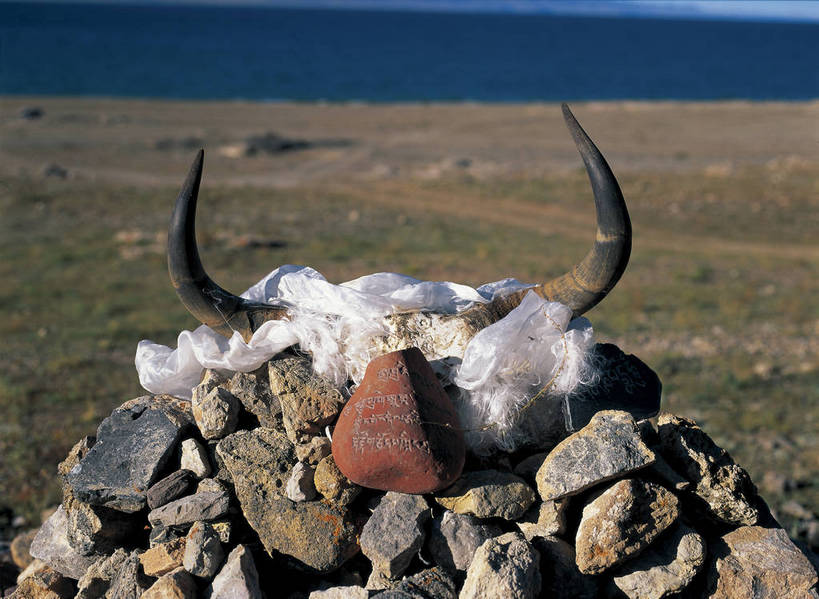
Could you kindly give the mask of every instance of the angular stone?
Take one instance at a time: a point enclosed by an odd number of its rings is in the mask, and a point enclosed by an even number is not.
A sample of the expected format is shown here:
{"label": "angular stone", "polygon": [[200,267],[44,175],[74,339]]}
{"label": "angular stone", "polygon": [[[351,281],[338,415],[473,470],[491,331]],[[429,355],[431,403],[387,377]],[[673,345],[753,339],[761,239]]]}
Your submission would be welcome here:
{"label": "angular stone", "polygon": [[316,465],[324,458],[331,454],[331,441],[326,437],[322,436],[320,437],[311,437],[308,443],[297,444],[295,448],[296,454],[298,460],[312,465]]}
{"label": "angular stone", "polygon": [[777,528],[764,528],[757,526],[744,526],[724,535],[710,553],[716,557],[708,574],[708,597],[712,599],[773,599],[781,597],[808,599],[812,588],[817,584],[817,573],[805,555],[795,546],[784,530]]}
{"label": "angular stone", "polygon": [[78,591],[75,599],[100,599],[105,595],[109,588],[112,580],[122,565],[129,557],[129,553],[121,548],[117,548],[111,555],[101,559],[96,562],[86,570],[85,574],[78,580]]}
{"label": "angular stone", "polygon": [[177,470],[154,484],[147,490],[147,504],[151,510],[166,504],[175,499],[187,493],[195,481],[195,474],[189,470]]}
{"label": "angular stone", "polygon": [[591,385],[579,385],[576,390],[567,397],[563,405],[567,430],[574,432],[586,426],[597,412],[608,410],[627,411],[637,420],[656,416],[659,412],[662,387],[661,381],[655,372],[635,356],[625,353],[613,344],[596,344],[590,356],[590,360],[598,376]]}
{"label": "angular stone", "polygon": [[196,576],[209,579],[213,577],[219,569],[225,557],[219,535],[210,523],[204,522],[195,522],[189,531],[186,539],[183,563],[184,569]]}
{"label": "angular stone", "polygon": [[536,537],[532,540],[534,546],[541,556],[540,566],[542,585],[541,596],[550,599],[596,599],[600,597],[599,590],[598,577],[591,576],[581,573],[576,564],[576,557],[574,549],[568,542],[556,537]]}
{"label": "angular stone", "polygon": [[109,553],[139,532],[143,522],[139,515],[126,513],[101,506],[94,506],[80,501],[74,496],[73,491],[69,485],[64,485],[63,492],[63,507],[66,511],[67,521],[67,533],[68,541],[72,548],[82,555],[103,554]]}
{"label": "angular stone", "polygon": [[139,599],[144,591],[150,587],[152,581],[141,573],[139,557],[139,551],[135,550],[122,562],[117,571],[112,578],[110,587],[106,594],[106,599]]}
{"label": "angular stone", "polygon": [[73,468],[81,461],[96,442],[96,437],[92,436],[85,436],[72,447],[67,456],[63,461],[59,463],[57,469],[60,476],[66,477]]}
{"label": "angular stone", "polygon": [[302,462],[297,462],[291,471],[291,475],[287,483],[285,493],[288,498],[293,501],[309,501],[315,498],[317,492],[314,483],[314,470],[310,467]]}
{"label": "angular stone", "polygon": [[508,533],[486,541],[476,552],[467,572],[467,576],[459,596],[460,599],[535,599],[540,592],[541,582],[539,567],[540,555],[523,537],[520,533]]}
{"label": "angular stone", "polygon": [[735,525],[753,525],[759,520],[759,512],[753,505],[757,491],[747,472],[738,465],[725,450],[721,448],[691,420],[663,413],[659,419],[659,432],[662,454],[672,467],[694,485],[693,493],[705,503],[707,513],[719,522]]}
{"label": "angular stone", "polygon": [[372,599],[457,599],[458,595],[456,582],[446,571],[441,568],[436,567],[427,569],[404,579],[392,589],[384,591],[373,596]]}
{"label": "angular stone", "polygon": [[96,558],[81,555],[70,546],[67,533],[68,518],[62,504],[53,515],[42,525],[31,544],[30,549],[31,556],[41,560],[61,574],[70,578],[77,579],[81,578],[89,566],[95,562]]}
{"label": "angular stone", "polygon": [[207,390],[207,384],[201,384],[193,389],[192,400],[193,416],[202,435],[206,440],[220,439],[233,432],[237,427],[240,404],[239,400],[227,390],[221,387],[217,387]]}
{"label": "angular stone", "polygon": [[423,524],[431,517],[430,509],[423,497],[393,492],[388,492],[380,501],[362,530],[360,539],[361,551],[372,561],[373,569],[393,579],[403,574],[412,559],[422,546],[424,538]]}
{"label": "angular stone", "polygon": [[434,562],[440,566],[450,571],[466,571],[471,563],[474,553],[486,540],[500,535],[504,532],[500,527],[494,524],[482,522],[472,515],[466,514],[459,514],[445,509],[441,515],[433,519],[427,546],[429,552]]}
{"label": "angular stone", "polygon": [[178,539],[157,545],[149,549],[140,555],[139,559],[145,574],[152,577],[159,577],[172,571],[182,566],[184,556],[186,547],[186,538]]}
{"label": "angular stone", "polygon": [[258,574],[251,552],[243,545],[239,545],[230,552],[221,569],[205,592],[205,599],[262,599],[262,593],[259,584]]}
{"label": "angular stone", "polygon": [[212,478],[205,478],[198,482],[196,489],[196,493],[207,492],[228,492],[227,486],[219,480]]}
{"label": "angular stone", "polygon": [[258,428],[251,431],[239,431],[221,440],[217,445],[216,454],[222,461],[234,485],[240,478],[242,486],[265,488],[279,494],[283,494],[296,460],[293,444],[281,433],[272,429]]}
{"label": "angular stone", "polygon": [[369,599],[369,594],[368,590],[360,586],[336,586],[320,590],[316,590],[311,592],[308,599]]}
{"label": "angular stone", "polygon": [[182,568],[177,569],[162,576],[146,591],[142,594],[141,599],[196,599],[197,595],[197,589],[196,584],[192,576]]}
{"label": "angular stone", "polygon": [[691,528],[681,524],[656,543],[650,546],[634,559],[629,561],[614,574],[613,584],[630,599],[660,599],[676,595],[690,584],[702,568],[705,561],[706,549],[704,539]]}
{"label": "angular stone", "polygon": [[257,370],[247,373],[237,372],[232,375],[225,385],[230,393],[237,397],[245,409],[257,418],[262,427],[280,429],[282,425],[282,415],[279,400],[271,390],[268,373],[268,365],[265,364]]}
{"label": "angular stone", "polygon": [[359,495],[362,489],[361,487],[351,482],[338,468],[332,455],[328,455],[319,462],[316,468],[314,479],[314,484],[318,492],[328,500],[341,506],[347,506]]}
{"label": "angular stone", "polygon": [[617,482],[599,495],[584,507],[581,521],[576,534],[576,562],[580,571],[586,574],[599,574],[638,554],[679,517],[679,501],[670,491],[656,484],[629,479]]}
{"label": "angular stone", "polygon": [[547,456],[536,475],[538,491],[544,501],[577,494],[601,482],[620,477],[653,463],[656,455],[642,441],[633,417],[625,411],[604,411],[596,414],[587,426],[562,441]]}
{"label": "angular stone", "polygon": [[156,525],[153,525],[149,534],[149,546],[154,547],[158,545],[186,537],[187,532],[187,526],[184,525],[180,526],[165,527],[160,524]]}
{"label": "angular stone", "polygon": [[519,519],[515,523],[527,540],[531,542],[535,537],[562,536],[567,530],[567,515],[569,500],[565,498],[561,500],[545,501],[534,505]]}
{"label": "angular stone", "polygon": [[233,529],[233,525],[231,521],[227,519],[217,520],[209,522],[209,523],[213,528],[217,535],[221,543],[226,544],[230,543],[231,534]]}
{"label": "angular stone", "polygon": [[364,487],[408,493],[429,493],[446,487],[456,480],[462,471],[465,458],[465,445],[457,414],[449,398],[419,349],[412,348],[385,354],[368,363],[364,378],[338,418],[333,436],[333,455],[340,470],[352,481]]}
{"label": "angular stone", "polygon": [[149,512],[148,519],[152,526],[160,526],[169,527],[190,524],[198,520],[214,520],[223,516],[228,512],[230,496],[225,492],[202,492],[175,500]]}
{"label": "angular stone", "polygon": [[33,529],[23,533],[19,534],[11,541],[10,548],[10,552],[13,563],[23,571],[34,559],[29,552],[31,545],[39,529]]}
{"label": "angular stone", "polygon": [[517,520],[529,509],[536,499],[535,492],[519,477],[508,472],[493,470],[467,472],[450,487],[435,495],[436,502],[448,509],[461,514],[471,514],[481,518],[498,517],[508,520]]}
{"label": "angular stone", "polygon": [[147,505],[146,493],[173,454],[180,436],[191,423],[189,402],[163,395],[142,397],[125,403],[101,423],[97,432],[97,442],[79,463],[72,468],[66,478],[78,500],[93,505],[99,505],[125,512],[138,512]]}
{"label": "angular stone", "polygon": [[283,422],[288,438],[293,442],[306,442],[311,437],[322,433],[324,427],[331,424],[335,421],[345,402],[341,392],[328,381],[314,372],[311,360],[303,356],[286,356],[270,361],[268,374],[271,389],[278,398],[282,411]]}
{"label": "angular stone", "polygon": [[16,579],[17,586],[18,585],[27,578],[47,569],[51,569],[46,563],[39,559],[35,558],[23,571],[19,573]]}
{"label": "angular stone", "polygon": [[194,473],[197,478],[201,479],[210,475],[212,470],[208,460],[207,453],[205,449],[199,442],[192,438],[183,441],[181,445],[180,468],[184,470],[188,470]]}
{"label": "angular stone", "polygon": [[46,566],[20,581],[15,591],[11,596],[17,599],[71,599],[74,595],[74,582],[69,578],[64,576],[57,571]]}

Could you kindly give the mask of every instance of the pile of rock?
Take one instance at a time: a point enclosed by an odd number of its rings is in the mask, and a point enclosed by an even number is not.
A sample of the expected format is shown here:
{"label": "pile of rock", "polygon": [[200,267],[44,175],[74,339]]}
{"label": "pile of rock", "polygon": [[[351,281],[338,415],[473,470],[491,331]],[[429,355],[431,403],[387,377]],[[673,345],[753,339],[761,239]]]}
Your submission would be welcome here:
{"label": "pile of rock", "polygon": [[747,474],[692,421],[664,413],[658,420],[636,420],[629,411],[599,410],[583,427],[552,446],[486,458],[468,455],[462,474],[451,486],[425,495],[378,491],[353,484],[336,465],[328,435],[345,404],[345,396],[312,373],[308,357],[294,354],[279,356],[255,372],[226,375],[208,371],[190,401],[160,395],[128,400],[100,424],[96,437],[83,438],[58,467],[63,481],[63,503],[35,534],[16,542],[35,558],[20,575],[14,597],[144,598],[167,597],[453,598],[618,597],[817,597],[815,566],[774,521]]}

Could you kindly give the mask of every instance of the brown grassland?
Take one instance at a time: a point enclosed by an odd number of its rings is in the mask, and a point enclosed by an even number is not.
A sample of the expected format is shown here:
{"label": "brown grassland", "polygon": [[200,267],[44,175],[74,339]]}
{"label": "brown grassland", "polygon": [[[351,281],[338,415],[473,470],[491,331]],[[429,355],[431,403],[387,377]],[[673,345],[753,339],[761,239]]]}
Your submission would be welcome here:
{"label": "brown grassland", "polygon": [[[168,281],[164,252],[171,206],[198,146],[206,147],[205,177],[200,201],[198,237],[204,262],[215,280],[237,294],[279,264],[310,264],[336,283],[376,271],[398,271],[421,278],[477,284],[509,276],[530,282],[560,274],[583,256],[593,239],[594,215],[588,182],[556,105],[417,104],[413,105],[212,103],[0,97],[0,506],[28,516],[60,500],[55,468],[70,446],[123,401],[142,394],[132,362],[137,341],[147,338],[174,346],[178,331],[197,326],[178,301]],[[694,418],[749,471],[775,510],[791,499],[819,511],[819,242],[819,103],[620,103],[575,103],[574,113],[603,151],[621,183],[633,221],[634,245],[629,269],[606,301],[588,313],[599,341],[611,341],[650,364],[664,381],[663,409]],[[308,148],[238,157],[245,138],[268,132],[313,143]],[[42,119],[20,118],[21,107],[42,106]],[[48,164],[65,168],[67,177],[48,176]]]}

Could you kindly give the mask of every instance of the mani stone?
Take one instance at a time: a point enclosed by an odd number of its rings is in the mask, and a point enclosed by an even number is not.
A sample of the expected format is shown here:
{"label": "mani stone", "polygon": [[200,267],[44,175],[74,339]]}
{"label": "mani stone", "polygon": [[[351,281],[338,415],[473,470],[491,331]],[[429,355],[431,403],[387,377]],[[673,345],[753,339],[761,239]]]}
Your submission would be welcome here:
{"label": "mani stone", "polygon": [[228,492],[203,492],[180,498],[153,510],[148,515],[148,519],[153,527],[161,526],[165,527],[182,526],[200,520],[215,520],[225,515],[228,511],[230,498]]}
{"label": "mani stone", "polygon": [[166,504],[175,499],[185,494],[191,487],[195,481],[195,475],[191,470],[178,470],[160,480],[150,487],[147,492],[147,504],[151,510]]}
{"label": "mani stone", "polygon": [[469,567],[459,599],[534,599],[538,596],[541,586],[541,578],[539,568],[540,555],[523,537],[520,533],[508,533],[488,540],[478,548]]}
{"label": "mani stone", "polygon": [[224,560],[224,554],[219,535],[212,525],[206,522],[195,522],[186,536],[183,564],[185,570],[198,577],[209,579],[215,575]]}
{"label": "mani stone", "polygon": [[262,594],[259,584],[258,573],[251,552],[243,545],[239,545],[230,552],[225,563],[205,592],[205,599],[262,599]]}
{"label": "mani stone", "polygon": [[328,455],[321,460],[316,467],[314,478],[315,489],[326,499],[341,506],[349,505],[359,494],[363,488],[351,482],[338,468],[332,455]]}
{"label": "mani stone", "polygon": [[671,596],[675,596],[689,585],[702,568],[705,560],[706,550],[703,538],[691,528],[681,524],[659,541],[650,546],[634,559],[629,561],[617,571],[613,578],[614,585],[630,599],[660,599]]}
{"label": "mani stone", "polygon": [[450,487],[435,496],[436,502],[448,509],[461,514],[471,514],[481,518],[497,517],[509,520],[515,520],[523,515],[536,500],[535,492],[519,477],[508,472],[493,470],[468,471]]}
{"label": "mani stone", "polygon": [[423,497],[419,496],[393,492],[389,492],[383,496],[362,530],[360,540],[361,551],[371,560],[374,570],[388,578],[394,579],[400,576],[406,570],[414,556],[422,546],[424,538],[424,524],[430,517],[430,509]]}
{"label": "mani stone", "polygon": [[211,473],[211,467],[209,463],[206,450],[196,439],[191,438],[183,441],[181,445],[180,468],[192,472],[200,479],[208,477]]}
{"label": "mani stone", "polygon": [[585,506],[575,539],[576,562],[580,571],[586,574],[599,574],[638,554],[666,529],[677,520],[680,512],[678,499],[670,491],[656,484],[632,479],[618,481]]}
{"label": "mani stone", "polygon": [[421,351],[415,347],[389,353],[374,359],[368,365],[363,380],[339,416],[334,432],[333,453],[337,467],[352,481],[367,488],[408,493],[429,493],[447,487],[460,476],[465,458],[465,445],[457,414],[450,400]]}
{"label": "mani stone", "polygon": [[562,441],[550,452],[536,474],[537,488],[543,500],[552,500],[577,494],[601,482],[617,478],[654,463],[655,455],[642,441],[633,417],[625,411],[604,411],[596,414],[587,426]]}
{"label": "mani stone", "polygon": [[598,376],[591,385],[579,385],[576,390],[567,396],[563,405],[567,431],[575,432],[588,424],[597,412],[607,410],[617,410],[629,412],[636,420],[654,417],[659,413],[662,387],[661,381],[655,372],[635,356],[625,353],[613,344],[596,344],[590,355],[590,361],[594,370]]}
{"label": "mani stone", "polygon": [[57,509],[41,527],[32,542],[29,550],[32,557],[39,559],[64,576],[75,579],[80,579],[88,568],[96,561],[96,557],[83,556],[70,546],[67,532],[68,518],[64,508],[61,504]]}
{"label": "mani stone", "polygon": [[195,581],[190,574],[180,567],[162,576],[146,591],[142,594],[141,599],[196,599],[197,595],[197,589]]}
{"label": "mani stone", "polygon": [[498,525],[491,523],[484,523],[472,515],[466,514],[459,514],[445,509],[441,515],[433,519],[432,525],[427,544],[427,548],[435,563],[451,571],[466,571],[471,563],[474,553],[486,540],[500,535],[504,532]]}
{"label": "mani stone", "polygon": [[328,380],[316,374],[313,370],[311,360],[302,356],[289,356],[270,361],[268,373],[270,388],[277,396],[281,406],[284,427],[289,439],[295,443],[308,441],[310,437],[320,434],[325,426],[332,424],[336,419],[344,404],[344,397]]}
{"label": "mani stone", "polygon": [[737,464],[725,450],[721,448],[691,420],[663,413],[658,420],[658,429],[661,445],[660,451],[671,466],[694,485],[693,493],[705,503],[708,514],[719,522],[735,525],[753,525],[759,520],[759,512],[751,503],[756,497],[756,489],[747,472]]}
{"label": "mani stone", "polygon": [[159,395],[143,397],[127,402],[115,410],[100,425],[97,431],[97,441],[80,462],[71,469],[66,478],[78,500],[93,505],[99,505],[130,513],[139,511],[147,507],[146,491],[156,480],[168,461],[173,455],[180,437],[192,422],[190,415],[190,403],[170,396]]}
{"label": "mani stone", "polygon": [[152,577],[159,577],[181,566],[186,547],[186,541],[184,537],[178,539],[157,545],[149,549],[140,555],[139,559],[145,574]]}
{"label": "mani stone", "polygon": [[814,586],[817,582],[817,574],[807,557],[794,544],[783,529],[754,526],[743,526],[723,536],[711,552],[716,558],[708,575],[708,598],[713,599],[731,599],[741,597],[745,599],[773,599],[781,597],[808,599],[816,596]]}

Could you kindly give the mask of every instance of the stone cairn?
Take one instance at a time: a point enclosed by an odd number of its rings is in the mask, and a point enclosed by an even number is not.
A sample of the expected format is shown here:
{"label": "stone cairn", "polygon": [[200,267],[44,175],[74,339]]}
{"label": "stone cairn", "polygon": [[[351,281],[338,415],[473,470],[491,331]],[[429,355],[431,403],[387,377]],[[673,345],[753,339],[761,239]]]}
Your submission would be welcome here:
{"label": "stone cairn", "polygon": [[596,351],[610,360],[597,386],[561,403],[562,418],[544,425],[544,439],[514,453],[479,457],[467,452],[450,399],[417,349],[377,357],[351,399],[313,373],[309,356],[283,352],[253,373],[206,372],[189,401],[165,395],[145,396],[125,402],[100,424],[96,436],[80,439],[57,469],[63,481],[63,504],[36,530],[14,540],[11,553],[23,569],[12,597],[74,598],[331,598],[428,599],[629,597],[818,598],[816,567],[776,523],[746,472],[692,420],[659,412],[660,381],[641,361],[603,344]]}

